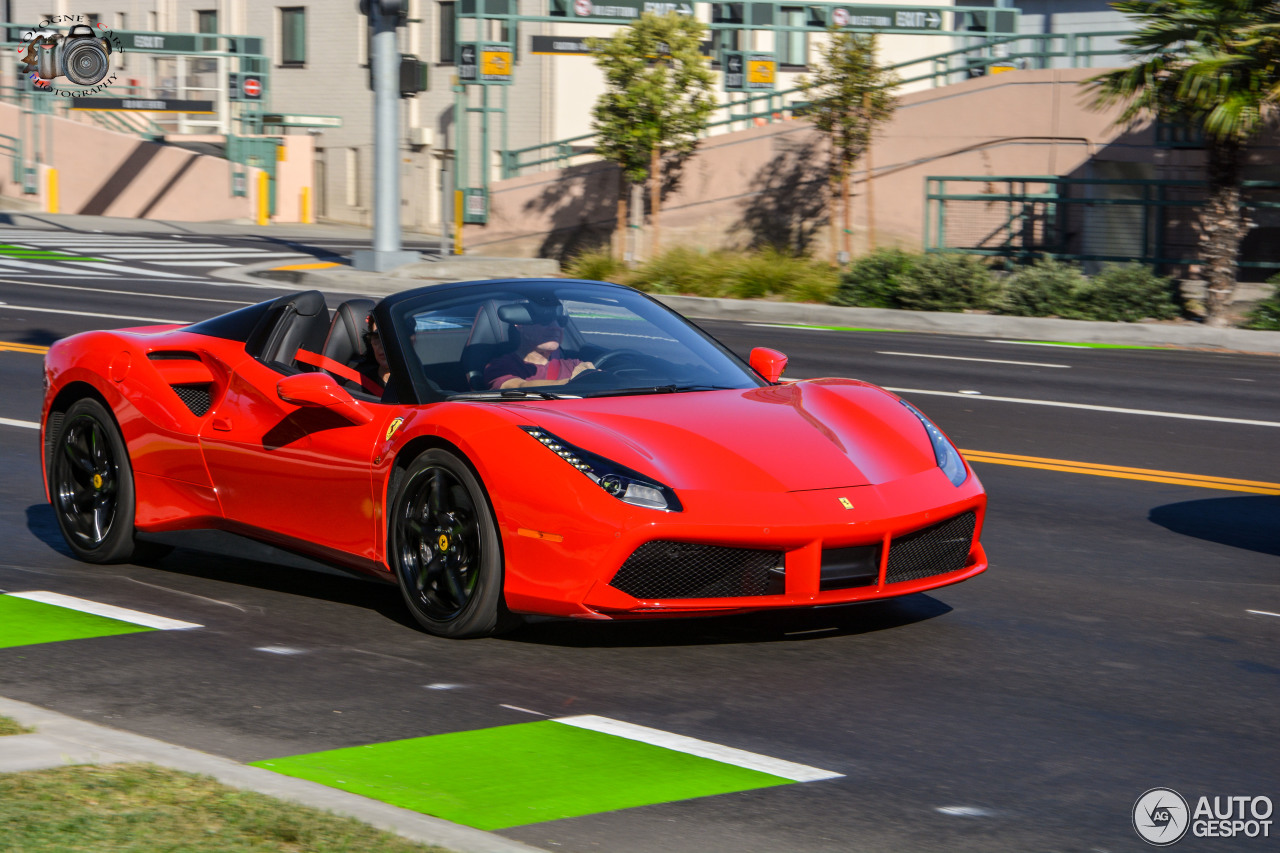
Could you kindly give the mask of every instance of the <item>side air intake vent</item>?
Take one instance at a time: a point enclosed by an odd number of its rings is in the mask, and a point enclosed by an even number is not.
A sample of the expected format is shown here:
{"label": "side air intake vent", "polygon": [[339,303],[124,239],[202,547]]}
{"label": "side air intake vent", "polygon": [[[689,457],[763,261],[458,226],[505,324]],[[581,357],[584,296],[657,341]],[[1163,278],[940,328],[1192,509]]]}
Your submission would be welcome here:
{"label": "side air intake vent", "polygon": [[171,386],[182,401],[191,411],[195,416],[202,416],[207,413],[211,406],[212,400],[210,391],[211,387],[207,382],[200,384],[185,384]]}

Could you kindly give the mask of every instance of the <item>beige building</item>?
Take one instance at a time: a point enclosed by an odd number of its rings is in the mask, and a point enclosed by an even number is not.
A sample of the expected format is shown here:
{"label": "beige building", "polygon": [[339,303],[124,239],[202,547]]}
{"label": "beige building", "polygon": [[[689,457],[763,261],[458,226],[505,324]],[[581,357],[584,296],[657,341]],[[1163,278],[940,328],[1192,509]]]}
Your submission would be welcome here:
{"label": "beige building", "polygon": [[[55,16],[77,16],[116,30],[164,33],[218,33],[260,37],[269,62],[264,105],[273,113],[317,118],[316,125],[341,120],[341,126],[294,127],[284,133],[312,135],[315,149],[312,201],[317,218],[369,224],[372,204],[372,96],[368,86],[368,27],[354,0],[278,0],[264,5],[241,0],[11,0],[13,23],[30,26]],[[605,85],[590,56],[533,54],[533,36],[581,37],[610,35],[617,25],[567,22],[524,21],[514,39],[516,61],[511,84],[488,86],[489,130],[484,140],[479,112],[467,112],[466,152],[472,165],[469,185],[479,184],[481,163],[487,164],[490,182],[501,178],[501,152],[546,144],[590,133],[591,108]],[[407,230],[438,230],[459,139],[454,27],[459,11],[459,0],[409,0],[409,23],[397,32],[402,51],[429,64],[430,91],[401,101],[402,223]],[[209,116],[128,118],[144,129],[161,130],[168,141],[201,140],[215,146],[228,131],[236,132],[236,106],[227,96],[226,79],[235,68],[233,59],[132,53],[122,57],[121,81],[133,96],[213,100],[216,112]],[[772,52],[779,61],[776,89],[791,89],[824,38],[820,29],[805,32],[744,31],[737,40],[739,50]],[[921,34],[883,36],[881,43],[885,63],[901,63],[950,50],[966,41],[963,37]],[[462,41],[503,41],[509,36],[500,20],[488,20],[486,33],[476,32],[475,21],[464,18]],[[777,23],[800,26],[811,6],[778,2]],[[550,0],[518,0],[519,13],[526,16],[548,16]],[[483,107],[480,86],[468,86],[468,109]],[[712,3],[689,3],[700,20],[711,20]],[[939,28],[958,27],[960,16],[943,13]],[[569,1],[567,13],[588,0]],[[850,3],[846,13],[856,15],[859,4]],[[723,101],[744,97],[719,93]],[[929,87],[923,80],[906,89]],[[896,7],[919,5],[905,0]]]}

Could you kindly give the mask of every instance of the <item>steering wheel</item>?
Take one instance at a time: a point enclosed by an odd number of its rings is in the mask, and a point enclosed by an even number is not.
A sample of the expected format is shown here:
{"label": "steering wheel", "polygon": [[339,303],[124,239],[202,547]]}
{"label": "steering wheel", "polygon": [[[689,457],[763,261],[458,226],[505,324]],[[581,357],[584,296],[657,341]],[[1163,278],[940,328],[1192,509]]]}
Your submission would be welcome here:
{"label": "steering wheel", "polygon": [[620,349],[609,351],[592,362],[597,370],[606,371],[610,369],[610,365],[614,364],[614,370],[618,366],[614,363],[629,358],[636,359],[643,363],[650,361],[650,356],[633,349]]}

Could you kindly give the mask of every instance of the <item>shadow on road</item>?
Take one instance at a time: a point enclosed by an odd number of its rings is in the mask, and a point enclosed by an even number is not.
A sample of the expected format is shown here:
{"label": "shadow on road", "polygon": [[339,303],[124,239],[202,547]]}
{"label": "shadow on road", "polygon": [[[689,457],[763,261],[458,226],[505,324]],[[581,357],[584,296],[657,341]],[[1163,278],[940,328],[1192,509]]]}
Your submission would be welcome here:
{"label": "shadow on road", "polygon": [[35,537],[58,553],[67,557],[74,558],[59,529],[53,508],[49,503],[43,503],[29,506],[26,511],[27,523],[27,528]]}
{"label": "shadow on road", "polygon": [[799,641],[846,635],[855,635],[902,627],[946,614],[952,610],[950,606],[928,595],[917,594],[891,600],[818,609],[762,612],[732,616],[663,619],[654,621],[591,622],[563,621],[535,622],[500,638],[507,641],[554,646],[591,648],[626,647],[657,647]]}
{"label": "shadow on road", "polygon": [[1280,557],[1280,496],[1255,495],[1238,497],[1207,499],[1170,504],[1154,508],[1149,515],[1149,520],[1173,532],[1213,542]]}

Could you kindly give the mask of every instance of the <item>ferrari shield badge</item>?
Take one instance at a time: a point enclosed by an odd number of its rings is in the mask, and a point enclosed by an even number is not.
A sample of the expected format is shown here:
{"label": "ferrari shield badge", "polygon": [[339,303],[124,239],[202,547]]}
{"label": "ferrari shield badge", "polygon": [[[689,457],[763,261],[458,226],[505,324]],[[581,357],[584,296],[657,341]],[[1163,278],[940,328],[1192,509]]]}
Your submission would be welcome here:
{"label": "ferrari shield badge", "polygon": [[391,421],[387,429],[385,436],[385,440],[390,440],[404,422],[404,417],[397,417]]}
{"label": "ferrari shield badge", "polygon": [[839,501],[843,508],[847,510],[851,510],[854,509],[854,505],[852,503],[848,498],[844,497],[839,497]]}

